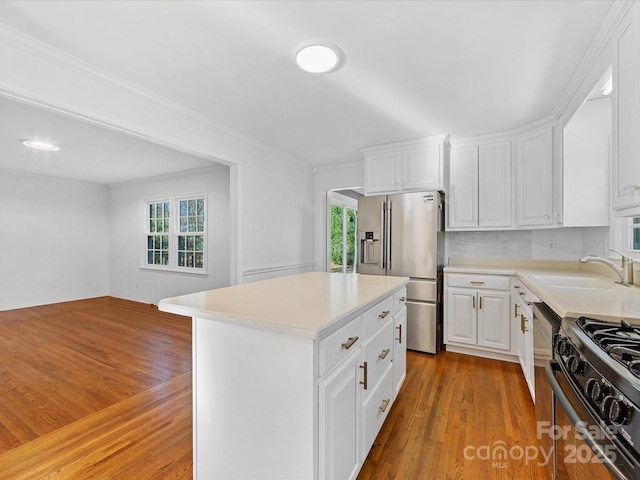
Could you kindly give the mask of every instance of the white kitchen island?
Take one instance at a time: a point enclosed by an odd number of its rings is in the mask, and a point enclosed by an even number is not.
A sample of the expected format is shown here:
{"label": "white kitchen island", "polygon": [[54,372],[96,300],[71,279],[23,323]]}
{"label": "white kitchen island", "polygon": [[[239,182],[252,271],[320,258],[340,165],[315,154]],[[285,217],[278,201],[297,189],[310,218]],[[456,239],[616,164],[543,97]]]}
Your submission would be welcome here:
{"label": "white kitchen island", "polygon": [[165,299],[159,302],[159,310],[193,317],[194,479],[355,479],[406,375],[406,277],[398,277],[312,272]]}

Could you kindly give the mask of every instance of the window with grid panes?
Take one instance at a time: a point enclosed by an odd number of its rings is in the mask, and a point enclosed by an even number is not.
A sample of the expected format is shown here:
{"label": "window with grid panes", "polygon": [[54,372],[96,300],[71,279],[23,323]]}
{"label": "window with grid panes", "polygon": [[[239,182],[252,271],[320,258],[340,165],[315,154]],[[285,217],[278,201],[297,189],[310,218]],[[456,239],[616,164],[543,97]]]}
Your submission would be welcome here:
{"label": "window with grid panes", "polygon": [[204,243],[205,221],[205,205],[204,198],[195,198],[197,199],[179,200],[179,232],[177,236],[177,267],[203,268],[204,264]]}
{"label": "window with grid panes", "polygon": [[169,235],[171,230],[170,225],[170,203],[167,201],[148,204],[147,235],[147,265],[169,265]]}
{"label": "window with grid panes", "polygon": [[145,248],[145,265],[151,269],[206,273],[206,194],[200,195],[191,195],[171,196],[167,199],[158,199],[145,202],[145,216],[146,220],[145,235],[146,239]]}

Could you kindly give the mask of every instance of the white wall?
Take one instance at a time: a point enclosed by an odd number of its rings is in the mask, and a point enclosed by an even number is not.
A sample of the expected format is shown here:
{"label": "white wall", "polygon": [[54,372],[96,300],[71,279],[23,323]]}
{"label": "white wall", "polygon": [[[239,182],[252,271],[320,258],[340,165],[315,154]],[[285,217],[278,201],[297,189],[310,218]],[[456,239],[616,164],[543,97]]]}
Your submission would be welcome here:
{"label": "white wall", "polygon": [[364,156],[362,162],[320,168],[316,171],[315,178],[315,249],[316,269],[319,271],[326,271],[327,263],[327,191],[338,189],[347,189],[360,188],[364,187]]}
{"label": "white wall", "polygon": [[581,226],[608,226],[610,213],[610,141],[612,125],[611,97],[602,97],[586,101],[564,127],[563,138],[563,221],[564,227]]}
{"label": "white wall", "polygon": [[160,144],[231,166],[231,243],[232,282],[243,282],[276,275],[314,269],[314,196],[312,168],[303,164],[248,137],[119,78],[115,78],[91,65],[22,34],[0,25],[0,64],[12,66],[0,75],[0,94],[72,115],[148,139]]}
{"label": "white wall", "polygon": [[243,267],[242,282],[250,282],[280,276],[315,270],[314,251],[315,232],[314,227],[314,189],[312,168],[297,162],[274,158],[269,160],[258,158],[243,163],[242,202]]}
{"label": "white wall", "polygon": [[[212,169],[114,185],[109,188],[109,295],[142,302],[156,304],[163,298],[221,287],[229,285],[230,269],[229,253],[230,249],[229,238],[230,205],[229,196],[229,168],[220,166]],[[177,195],[201,192],[207,190],[208,210],[207,214],[208,236],[208,275],[204,276],[156,271],[140,268],[144,246],[143,203],[145,199],[166,195]]]}
{"label": "white wall", "polygon": [[0,297],[0,310],[10,309],[108,295],[108,192],[106,186],[88,183],[0,171]]}

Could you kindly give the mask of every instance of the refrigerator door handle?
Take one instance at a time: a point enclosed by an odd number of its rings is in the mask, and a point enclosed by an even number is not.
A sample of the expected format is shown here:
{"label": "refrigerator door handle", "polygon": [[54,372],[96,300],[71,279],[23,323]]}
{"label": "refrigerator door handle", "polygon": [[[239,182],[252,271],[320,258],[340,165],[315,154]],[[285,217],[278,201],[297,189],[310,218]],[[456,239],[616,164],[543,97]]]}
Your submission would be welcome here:
{"label": "refrigerator door handle", "polygon": [[385,266],[386,244],[386,240],[384,231],[385,225],[385,202],[381,200],[380,205],[380,230],[382,234],[381,244],[382,243],[380,250],[380,263],[379,268],[384,270]]}
{"label": "refrigerator door handle", "polygon": [[386,232],[387,230],[386,239],[386,248],[387,270],[390,270],[392,267],[392,260],[391,255],[392,249],[391,251],[392,245],[391,227],[392,219],[392,202],[388,200],[387,205],[387,215]]}

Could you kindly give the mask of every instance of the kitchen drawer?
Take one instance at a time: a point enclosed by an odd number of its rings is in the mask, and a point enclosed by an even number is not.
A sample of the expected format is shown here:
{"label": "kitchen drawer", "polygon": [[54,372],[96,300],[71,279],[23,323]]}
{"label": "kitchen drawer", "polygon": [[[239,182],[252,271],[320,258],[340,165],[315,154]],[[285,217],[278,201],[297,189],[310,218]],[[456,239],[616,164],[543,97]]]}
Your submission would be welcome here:
{"label": "kitchen drawer", "polygon": [[513,293],[517,295],[518,300],[524,305],[526,305],[530,307],[532,303],[540,302],[540,299],[527,288],[522,282],[517,279],[513,279]]}
{"label": "kitchen drawer", "polygon": [[350,353],[355,351],[360,347],[363,338],[362,329],[362,317],[358,317],[342,328],[320,341],[319,346],[319,375],[321,376],[333,368],[333,367]]}
{"label": "kitchen drawer", "polygon": [[363,329],[363,336],[365,337],[385,321],[386,318],[391,318],[394,307],[394,296],[392,295],[379,302],[378,304],[367,311],[362,315]]}
{"label": "kitchen drawer", "polygon": [[393,368],[390,364],[383,376],[381,381],[369,397],[363,404],[363,414],[364,418],[362,423],[364,431],[363,440],[363,459],[371,448],[391,408],[394,396],[393,379]]}
{"label": "kitchen drawer", "polygon": [[487,275],[461,274],[447,274],[447,283],[449,287],[458,287],[484,289],[499,290],[509,291],[511,282],[509,276]]}
{"label": "kitchen drawer", "polygon": [[394,306],[393,311],[394,314],[402,308],[405,304],[407,297],[407,290],[406,288],[402,288],[397,292],[393,295]]}
{"label": "kitchen drawer", "polygon": [[394,346],[394,333],[393,320],[390,315],[384,326],[368,339],[367,339],[362,348],[363,352],[363,358],[367,365],[367,389],[365,396],[369,395],[380,379],[387,368],[392,363]]}

